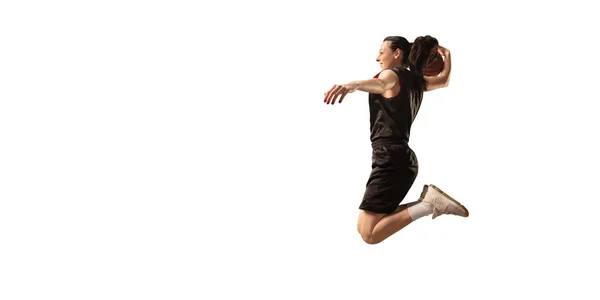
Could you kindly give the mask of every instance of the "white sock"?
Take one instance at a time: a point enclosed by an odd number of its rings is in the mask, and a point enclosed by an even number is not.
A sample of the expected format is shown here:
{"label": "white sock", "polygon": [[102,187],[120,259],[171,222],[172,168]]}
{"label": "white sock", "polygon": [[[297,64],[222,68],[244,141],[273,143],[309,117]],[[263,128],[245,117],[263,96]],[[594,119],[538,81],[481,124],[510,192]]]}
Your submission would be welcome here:
{"label": "white sock", "polygon": [[423,201],[417,201],[409,204],[407,209],[410,216],[413,220],[413,221],[419,219],[419,218],[427,216],[433,213],[433,207],[431,204],[422,202]]}

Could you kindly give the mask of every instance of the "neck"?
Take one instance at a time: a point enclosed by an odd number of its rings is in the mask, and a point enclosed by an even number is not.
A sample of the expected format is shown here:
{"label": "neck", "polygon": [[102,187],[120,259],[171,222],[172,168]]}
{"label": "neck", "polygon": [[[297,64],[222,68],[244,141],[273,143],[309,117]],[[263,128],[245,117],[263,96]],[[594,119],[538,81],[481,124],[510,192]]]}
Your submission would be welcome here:
{"label": "neck", "polygon": [[393,66],[394,67],[402,68],[406,68],[408,66],[401,62]]}

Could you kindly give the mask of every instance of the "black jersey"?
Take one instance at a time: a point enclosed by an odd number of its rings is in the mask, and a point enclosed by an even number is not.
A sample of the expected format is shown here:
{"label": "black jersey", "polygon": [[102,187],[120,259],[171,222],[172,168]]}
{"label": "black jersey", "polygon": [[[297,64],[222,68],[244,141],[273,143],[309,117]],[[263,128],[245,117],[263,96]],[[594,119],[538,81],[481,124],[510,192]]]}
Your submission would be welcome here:
{"label": "black jersey", "polygon": [[[400,144],[408,145],[411,127],[415,119],[421,105],[423,97],[423,91],[418,86],[413,74],[408,69],[394,67],[390,69],[398,75],[401,88],[399,94],[391,98],[386,98],[379,94],[375,94],[369,93],[370,127],[371,134],[370,139],[373,144],[383,143]],[[379,77],[379,74],[374,77]]]}

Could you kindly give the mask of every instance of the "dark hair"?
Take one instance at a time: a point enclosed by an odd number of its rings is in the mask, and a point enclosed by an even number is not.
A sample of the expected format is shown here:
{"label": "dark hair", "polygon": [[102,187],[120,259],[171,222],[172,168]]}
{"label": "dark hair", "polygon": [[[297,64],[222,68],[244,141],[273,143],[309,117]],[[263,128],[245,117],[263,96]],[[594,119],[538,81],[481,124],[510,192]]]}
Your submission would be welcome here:
{"label": "dark hair", "polygon": [[411,43],[409,43],[407,39],[401,36],[389,36],[384,39],[384,43],[386,41],[390,41],[390,46],[393,52],[394,51],[399,49],[403,52],[402,63],[407,65],[408,61],[408,57],[411,50]]}
{"label": "dark hair", "polygon": [[408,56],[408,64],[412,73],[416,75],[418,81],[418,85],[423,89],[425,88],[425,82],[423,76],[425,69],[431,57],[430,56],[432,50],[438,47],[438,40],[431,36],[428,35],[424,36],[420,36],[416,38],[412,45],[411,50]]}

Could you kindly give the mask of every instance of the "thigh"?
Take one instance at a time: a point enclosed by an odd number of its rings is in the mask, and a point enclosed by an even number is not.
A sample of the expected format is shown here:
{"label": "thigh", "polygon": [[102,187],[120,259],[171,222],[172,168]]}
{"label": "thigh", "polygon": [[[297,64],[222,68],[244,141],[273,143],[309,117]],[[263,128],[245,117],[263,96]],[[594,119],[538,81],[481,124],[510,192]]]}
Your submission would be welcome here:
{"label": "thigh", "polygon": [[361,234],[374,232],[373,231],[374,228],[381,219],[387,215],[383,214],[376,213],[360,209],[357,224],[357,229]]}

